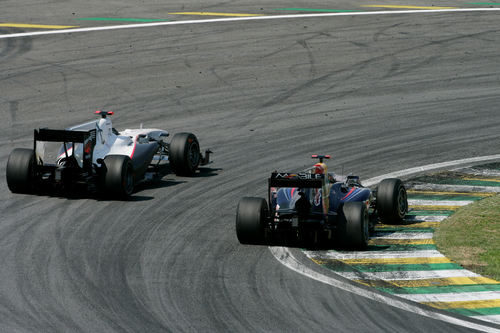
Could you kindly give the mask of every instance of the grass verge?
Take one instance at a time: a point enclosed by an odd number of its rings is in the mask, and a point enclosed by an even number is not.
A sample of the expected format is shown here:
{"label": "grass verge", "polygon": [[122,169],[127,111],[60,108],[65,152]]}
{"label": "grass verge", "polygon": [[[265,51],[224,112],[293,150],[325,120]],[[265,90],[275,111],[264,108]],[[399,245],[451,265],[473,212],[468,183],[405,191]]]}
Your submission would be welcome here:
{"label": "grass verge", "polygon": [[467,269],[487,277],[500,281],[500,195],[496,195],[473,203],[460,209],[450,217],[441,222],[440,227],[436,230],[434,237],[438,250],[447,257],[460,264]]}

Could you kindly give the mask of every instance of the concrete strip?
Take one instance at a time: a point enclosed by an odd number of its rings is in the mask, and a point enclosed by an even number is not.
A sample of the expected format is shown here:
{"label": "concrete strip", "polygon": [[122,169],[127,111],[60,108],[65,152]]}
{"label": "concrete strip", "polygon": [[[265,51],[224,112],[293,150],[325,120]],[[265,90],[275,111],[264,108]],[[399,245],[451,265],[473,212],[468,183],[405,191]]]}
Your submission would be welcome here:
{"label": "concrete strip", "polygon": [[433,233],[431,232],[427,233],[427,232],[414,233],[408,232],[385,232],[381,231],[383,232],[376,232],[373,237],[370,238],[373,239],[432,239],[433,237]]}
{"label": "concrete strip", "polygon": [[432,294],[399,294],[398,296],[402,297],[409,300],[417,302],[445,302],[462,301],[466,301],[489,300],[500,299],[500,291],[483,291],[481,292],[452,293]]}
{"label": "concrete strip", "polygon": [[452,169],[452,171],[454,171],[473,175],[477,176],[496,177],[500,177],[500,171],[498,170],[484,169],[479,169],[472,167],[468,167],[470,168],[462,168]]}
{"label": "concrete strip", "polygon": [[408,199],[408,204],[410,205],[431,206],[464,206],[474,202],[475,201],[469,200],[459,200],[455,201],[451,200],[424,200],[412,199]]}
{"label": "concrete strip", "polygon": [[441,278],[466,277],[479,277],[479,275],[470,271],[463,269],[458,270],[445,270],[423,271],[403,271],[381,272],[365,272],[361,273],[351,272],[335,272],[338,274],[346,278],[353,280],[383,280],[387,281],[396,280],[407,280],[405,281],[414,280],[432,279]]}
{"label": "concrete strip", "polygon": [[488,315],[486,316],[477,316],[476,318],[481,320],[490,322],[495,323],[499,323],[500,325],[500,315]]}
{"label": "concrete strip", "polygon": [[402,258],[425,257],[443,257],[445,256],[436,250],[421,250],[419,251],[392,251],[384,252],[386,251],[379,252],[369,251],[345,252],[328,251],[325,253],[319,253],[315,251],[303,251],[308,257],[318,259],[335,259],[339,260],[358,259],[383,258]]}

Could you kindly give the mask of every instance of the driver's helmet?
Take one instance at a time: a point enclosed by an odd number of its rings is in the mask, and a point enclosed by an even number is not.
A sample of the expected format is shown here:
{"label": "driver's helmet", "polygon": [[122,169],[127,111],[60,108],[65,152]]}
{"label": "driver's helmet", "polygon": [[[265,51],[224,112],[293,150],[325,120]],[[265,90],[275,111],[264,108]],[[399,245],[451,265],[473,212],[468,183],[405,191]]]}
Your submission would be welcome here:
{"label": "driver's helmet", "polygon": [[325,174],[325,167],[326,167],[324,163],[316,163],[314,166],[314,174]]}

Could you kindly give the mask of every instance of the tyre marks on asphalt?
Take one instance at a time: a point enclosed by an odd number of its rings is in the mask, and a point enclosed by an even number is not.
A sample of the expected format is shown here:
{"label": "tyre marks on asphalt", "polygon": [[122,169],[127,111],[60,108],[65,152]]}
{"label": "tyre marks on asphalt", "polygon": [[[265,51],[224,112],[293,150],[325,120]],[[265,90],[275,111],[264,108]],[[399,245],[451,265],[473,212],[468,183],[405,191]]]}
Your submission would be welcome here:
{"label": "tyre marks on asphalt", "polygon": [[377,224],[374,234],[366,251],[305,251],[306,255],[315,262],[353,281],[399,297],[435,308],[495,323],[500,323],[500,282],[474,273],[453,262],[438,251],[432,237],[434,231],[441,222],[461,207],[497,193],[500,189],[500,168],[489,169],[492,165],[483,167],[465,168],[417,177],[407,183],[410,210],[404,222],[399,225]]}

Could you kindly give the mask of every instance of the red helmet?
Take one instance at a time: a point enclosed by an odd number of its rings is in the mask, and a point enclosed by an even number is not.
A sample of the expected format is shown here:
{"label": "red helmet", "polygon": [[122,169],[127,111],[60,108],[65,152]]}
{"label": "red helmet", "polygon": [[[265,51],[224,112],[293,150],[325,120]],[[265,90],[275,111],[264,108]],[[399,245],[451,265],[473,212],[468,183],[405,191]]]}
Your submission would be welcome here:
{"label": "red helmet", "polygon": [[318,163],[314,165],[314,173],[317,174],[323,174],[325,173],[324,164],[322,163]]}

